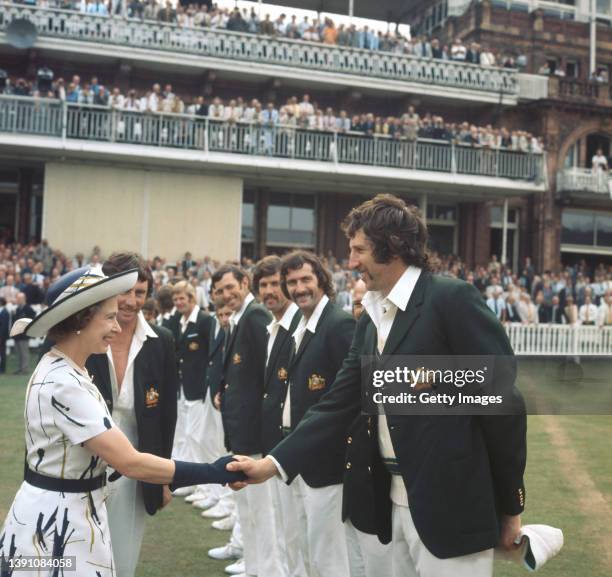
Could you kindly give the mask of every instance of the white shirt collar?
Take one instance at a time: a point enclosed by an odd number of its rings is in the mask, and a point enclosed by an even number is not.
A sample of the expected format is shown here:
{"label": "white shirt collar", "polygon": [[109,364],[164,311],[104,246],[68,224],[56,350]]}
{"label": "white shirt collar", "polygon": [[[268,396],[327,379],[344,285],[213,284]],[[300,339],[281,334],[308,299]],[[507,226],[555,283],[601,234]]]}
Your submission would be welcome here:
{"label": "white shirt collar", "polygon": [[412,266],[408,266],[386,297],[383,297],[380,291],[370,291],[366,292],[362,300],[362,304],[370,316],[372,308],[378,303],[381,307],[386,300],[400,309],[405,311],[415,286],[420,276],[422,269]]}
{"label": "white shirt collar", "polygon": [[199,307],[195,304],[188,318],[185,321],[185,317],[181,315],[180,322],[181,326],[184,332],[186,326],[190,323],[194,323],[197,321],[197,317],[199,312]]}
{"label": "white shirt collar", "polygon": [[294,316],[300,308],[293,302],[291,302],[280,320],[275,319],[267,325],[267,330],[271,335],[273,327],[277,325],[282,327],[283,329],[287,330],[289,329]]}
{"label": "white shirt collar", "polygon": [[230,322],[233,326],[237,326],[237,325],[249,304],[255,299],[253,295],[250,291],[245,298],[242,305],[241,309],[239,311],[232,313],[230,318]]}
{"label": "white shirt collar", "polygon": [[146,341],[146,338],[157,338],[158,336],[144,317],[142,311],[139,311],[137,319],[137,324],[135,332],[135,336],[142,341]]}
{"label": "white shirt collar", "polygon": [[303,316],[293,334],[294,338],[298,333],[301,333],[307,330],[314,334],[315,333],[318,322],[325,307],[329,301],[328,295],[323,295],[319,302],[315,308],[312,314],[308,320]]}

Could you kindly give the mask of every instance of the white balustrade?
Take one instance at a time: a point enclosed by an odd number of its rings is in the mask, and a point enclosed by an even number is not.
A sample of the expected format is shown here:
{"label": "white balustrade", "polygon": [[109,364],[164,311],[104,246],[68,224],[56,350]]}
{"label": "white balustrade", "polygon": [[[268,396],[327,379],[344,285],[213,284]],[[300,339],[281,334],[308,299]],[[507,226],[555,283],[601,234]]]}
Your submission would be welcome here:
{"label": "white balustrade", "polygon": [[394,139],[388,136],[369,136],[359,133],[324,132],[282,125],[267,125],[260,123],[231,122],[183,114],[147,113],[119,110],[101,106],[70,104],[58,100],[8,96],[0,96],[0,132],[37,135],[176,148],[183,148],[215,152],[256,155],[354,165],[368,165],[380,167],[504,178],[540,183],[543,177],[543,155],[533,154],[500,149],[483,149],[446,141]]}
{"label": "white balustrade", "polygon": [[475,65],[466,63],[424,58],[394,53],[328,45],[298,40],[240,33],[220,29],[180,27],[174,24],[110,16],[103,16],[70,11],[5,3],[0,3],[0,31],[5,30],[13,19],[26,19],[34,23],[41,37],[50,37],[192,54],[218,58],[270,64],[335,73],[345,73],[363,76],[460,88],[499,94],[517,95],[519,90],[517,70]]}
{"label": "white balustrade", "polygon": [[571,192],[586,192],[609,195],[612,199],[612,178],[607,171],[599,170],[595,171],[585,168],[569,168],[558,172],[557,179],[557,190]]}
{"label": "white balustrade", "polygon": [[596,326],[547,324],[527,325],[516,323],[506,324],[506,330],[515,354],[523,356],[599,356],[612,355],[612,327],[608,326],[600,327]]}

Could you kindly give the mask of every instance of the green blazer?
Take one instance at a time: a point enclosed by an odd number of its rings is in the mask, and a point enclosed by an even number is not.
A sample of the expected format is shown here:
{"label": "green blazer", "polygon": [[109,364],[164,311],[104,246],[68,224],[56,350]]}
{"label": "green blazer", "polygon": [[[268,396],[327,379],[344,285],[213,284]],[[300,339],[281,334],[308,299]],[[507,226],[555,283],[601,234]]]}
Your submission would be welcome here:
{"label": "green blazer", "polygon": [[[526,419],[523,401],[517,389],[512,386],[511,391],[519,408],[519,414],[508,416],[388,416],[387,420],[402,479],[407,491],[410,510],[419,536],[430,552],[438,558],[458,557],[494,547],[498,543],[500,515],[517,515],[523,510],[525,495],[523,477],[526,461]],[[357,324],[351,347],[331,390],[307,412],[297,429],[271,451],[291,480],[338,449],[337,439],[344,436],[346,455],[343,498],[343,519],[349,518],[358,529],[378,535],[381,542],[390,542],[391,536],[390,475],[383,465],[378,448],[377,418],[361,414],[361,355],[372,355],[376,348],[376,330],[369,316],[364,313]],[[383,355],[513,355],[504,329],[473,286],[461,281],[422,272],[405,311],[398,311],[384,350]]]}

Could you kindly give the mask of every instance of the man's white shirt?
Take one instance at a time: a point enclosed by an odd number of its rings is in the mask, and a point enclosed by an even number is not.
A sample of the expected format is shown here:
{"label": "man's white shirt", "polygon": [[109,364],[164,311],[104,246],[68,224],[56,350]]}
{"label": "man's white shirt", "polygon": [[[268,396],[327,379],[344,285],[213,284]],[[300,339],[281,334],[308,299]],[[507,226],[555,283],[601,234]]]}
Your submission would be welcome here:
{"label": "man's white shirt", "polygon": [[[398,309],[405,311],[421,273],[421,268],[409,266],[385,298],[379,291],[367,291],[362,300],[362,305],[370,317],[377,330],[377,347],[379,354],[382,354],[393,324]],[[396,458],[393,447],[387,423],[386,415],[380,415],[378,419],[378,434],[379,448],[383,458]],[[390,498],[397,505],[408,506],[407,492],[401,475],[392,475]]]}
{"label": "man's white shirt", "polygon": [[280,327],[281,327],[286,331],[288,331],[294,316],[300,308],[292,301],[279,321],[275,319],[266,326],[269,337],[267,347],[267,351],[266,366],[267,366],[274,343]]}
{"label": "man's white shirt", "polygon": [[[323,295],[309,319],[302,317],[292,336],[294,340],[296,354],[299,349],[306,331],[308,331],[314,334],[322,313],[329,300],[328,295]],[[282,426],[287,428],[291,427],[291,402],[290,393],[291,387],[288,386],[286,398],[283,407],[282,422]]]}

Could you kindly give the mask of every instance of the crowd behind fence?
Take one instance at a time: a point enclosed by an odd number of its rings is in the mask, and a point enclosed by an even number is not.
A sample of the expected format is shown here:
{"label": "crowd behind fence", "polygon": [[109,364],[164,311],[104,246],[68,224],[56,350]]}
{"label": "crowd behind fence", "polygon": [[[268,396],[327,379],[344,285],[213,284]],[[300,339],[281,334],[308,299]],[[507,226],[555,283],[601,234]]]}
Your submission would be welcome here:
{"label": "crowd behind fence", "polygon": [[[494,255],[488,264],[471,269],[456,256],[431,253],[430,262],[434,273],[459,278],[474,285],[481,293],[486,304],[506,328],[511,343],[516,354],[557,356],[612,355],[612,265],[599,264],[596,268],[589,268],[584,261],[557,271],[536,272],[528,258],[518,272],[502,266]],[[42,242],[25,244],[0,243],[0,306],[5,306],[13,314],[20,298],[38,311],[44,308],[45,291],[59,276],[82,265],[103,263],[104,253],[96,246],[87,257],[82,252],[70,257]],[[198,307],[211,311],[210,288],[212,274],[223,264],[209,256],[195,258],[188,251],[183,258],[173,262],[157,255],[149,261],[154,281],[153,297],[158,296],[162,288],[185,278],[194,286]],[[320,255],[325,266],[330,270],[336,293],[336,303],[348,310],[354,305],[353,294],[358,273],[348,269],[346,261],[337,258],[331,253]],[[245,257],[240,264],[248,273],[253,269],[254,261]],[[154,299],[150,307],[156,308]]]}

